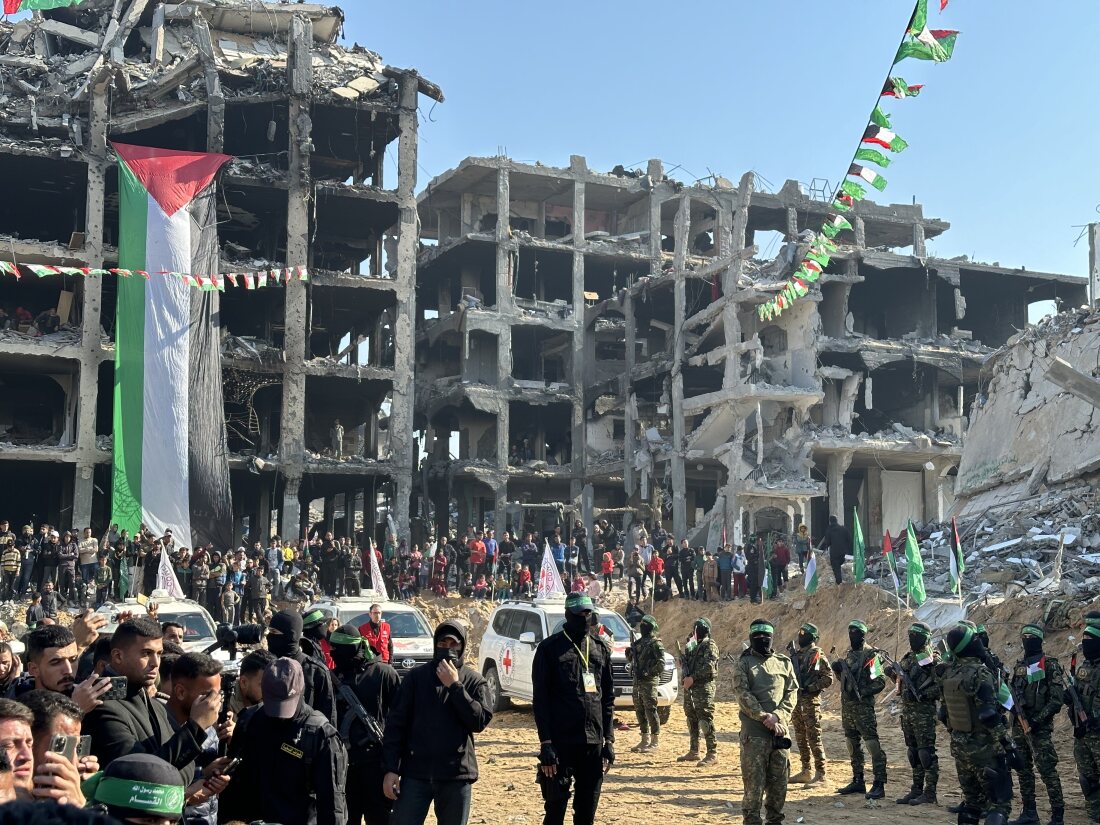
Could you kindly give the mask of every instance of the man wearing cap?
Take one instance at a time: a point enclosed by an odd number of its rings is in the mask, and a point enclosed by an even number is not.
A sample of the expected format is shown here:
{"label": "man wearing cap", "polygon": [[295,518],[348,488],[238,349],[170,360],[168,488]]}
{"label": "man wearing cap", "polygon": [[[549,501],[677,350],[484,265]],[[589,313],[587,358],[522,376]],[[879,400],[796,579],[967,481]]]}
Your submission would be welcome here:
{"label": "man wearing cap", "polygon": [[632,695],[642,741],[631,749],[634,753],[657,749],[659,744],[660,722],[657,710],[659,680],[664,670],[664,649],[660,640],[654,635],[658,629],[658,623],[652,615],[644,615],[638,626],[640,636],[627,650],[627,658],[631,665],[633,681]]}
{"label": "man wearing cap", "polygon": [[305,702],[335,724],[336,720],[333,686],[329,670],[323,662],[308,654],[302,650],[303,626],[303,616],[295,610],[287,609],[281,611],[273,616],[267,637],[267,647],[275,656],[292,658],[299,663],[305,675]]}
{"label": "man wearing cap", "polygon": [[382,731],[401,682],[396,670],[375,655],[354,625],[346,624],[329,635],[335,665],[334,676],[338,684],[336,698],[339,733],[348,748],[348,776],[346,795],[349,822],[359,824],[365,816],[367,825],[388,825],[392,804],[383,792],[382,741],[378,734]]}
{"label": "man wearing cap", "polygon": [[[802,770],[790,778],[790,782],[816,784],[824,781],[826,777],[826,765],[822,742],[820,694],[834,682],[833,674],[826,656],[818,645],[819,629],[811,623],[803,623],[797,637],[797,647],[789,645],[789,650],[798,683],[798,700],[792,715],[792,726],[797,738]],[[811,755],[814,763],[814,773],[810,773]]]}
{"label": "man wearing cap", "polygon": [[943,665],[940,680],[942,704],[939,716],[951,733],[951,744],[964,802],[958,814],[958,825],[977,825],[986,810],[985,825],[1005,825],[1012,794],[1012,786],[1007,754],[996,730],[1004,723],[997,695],[997,682],[987,666],[983,646],[972,625],[960,622],[946,636],[947,646],[954,658]]}
{"label": "man wearing cap", "polygon": [[595,609],[591,598],[581,592],[567,596],[563,628],[542,641],[536,649],[532,665],[533,707],[540,745],[538,782],[543,796],[546,825],[561,825],[572,794],[573,798],[573,821],[579,825],[594,823],[604,776],[614,762],[614,734],[613,721],[614,691],[609,648],[594,639],[589,632],[589,621]]}
{"label": "man wearing cap", "polygon": [[890,663],[885,670],[887,677],[895,681],[901,700],[901,726],[909,763],[912,770],[912,784],[909,792],[896,800],[897,804],[919,805],[924,804],[937,804],[938,758],[936,751],[936,705],[940,692],[935,670],[939,660],[931,645],[932,629],[924,622],[914,622],[908,630],[909,650],[896,665]]}
{"label": "man wearing cap", "polygon": [[739,736],[741,770],[744,788],[742,807],[744,825],[762,825],[760,810],[763,801],[768,825],[782,824],[790,765],[788,753],[791,746],[789,729],[797,698],[798,682],[790,658],[772,650],[774,626],[765,619],[755,619],[749,628],[749,646],[738,658],[734,671],[734,690],[739,708],[740,731]]}
{"label": "man wearing cap", "polygon": [[228,757],[242,759],[232,781],[221,797],[220,818],[223,822],[232,820],[277,822],[300,825],[347,825],[345,789],[347,775],[347,755],[337,729],[304,701],[306,684],[302,666],[297,660],[285,657],[274,660],[265,670],[262,679],[263,704],[242,712],[228,749]]}
{"label": "man wearing cap", "polygon": [[458,622],[450,620],[441,623],[434,632],[434,653],[432,662],[417,666],[405,676],[385,726],[382,757],[385,774],[382,785],[383,793],[394,802],[391,825],[421,825],[433,806],[438,825],[465,825],[469,816],[473,784],[479,776],[473,736],[488,727],[493,714],[486,682],[473,668],[462,666],[466,643],[466,627]]}
{"label": "man wearing cap", "polygon": [[1012,735],[1020,761],[1017,770],[1023,811],[1011,825],[1034,825],[1039,822],[1036,806],[1035,768],[1039,773],[1046,788],[1051,810],[1050,825],[1062,825],[1064,818],[1064,800],[1058,770],[1058,755],[1052,740],[1054,718],[1063,705],[1065,686],[1065,671],[1056,658],[1043,654],[1044,629],[1036,624],[1027,624],[1021,630],[1022,657],[1014,665],[1011,680],[1014,695],[1018,702],[1012,713]]}
{"label": "man wearing cap", "polygon": [[[868,628],[862,621],[852,620],[847,628],[851,647],[845,657],[833,663],[832,668],[840,680],[842,721],[852,768],[853,779],[849,784],[837,790],[838,794],[864,793],[868,799],[880,799],[884,797],[887,778],[887,761],[877,733],[876,705],[875,696],[885,688],[885,676],[877,651],[864,645]],[[873,783],[869,792],[865,787],[863,744],[871,755],[873,771]]]}
{"label": "man wearing cap", "polygon": [[700,617],[696,622],[681,659],[684,694],[684,709],[689,731],[690,743],[689,752],[677,758],[679,762],[699,760],[699,741],[701,734],[707,747],[706,756],[699,762],[699,766],[707,766],[717,763],[717,744],[713,722],[715,702],[715,680],[717,676],[719,648],[711,636],[711,626],[709,620]]}
{"label": "man wearing cap", "polygon": [[132,754],[117,758],[103,771],[85,782],[85,792],[96,805],[104,807],[108,815],[117,821],[139,825],[164,825],[179,822],[183,815],[185,791],[178,771],[162,759],[148,754]]}
{"label": "man wearing cap", "polygon": [[1067,688],[1065,699],[1071,710],[1071,719],[1074,726],[1074,756],[1090,823],[1100,822],[1100,612],[1092,611],[1085,615],[1081,645],[1084,662],[1072,671],[1070,682],[1082,707],[1079,715],[1074,707],[1074,698]]}

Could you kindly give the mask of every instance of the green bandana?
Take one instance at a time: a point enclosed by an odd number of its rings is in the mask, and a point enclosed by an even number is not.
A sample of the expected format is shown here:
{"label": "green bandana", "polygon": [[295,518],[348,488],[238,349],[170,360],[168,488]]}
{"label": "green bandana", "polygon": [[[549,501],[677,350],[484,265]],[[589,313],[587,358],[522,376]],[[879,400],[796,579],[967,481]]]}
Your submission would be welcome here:
{"label": "green bandana", "polygon": [[178,818],[182,815],[184,804],[184,788],[180,785],[165,785],[107,776],[100,772],[91,777],[82,784],[82,791],[96,802],[111,807],[118,807],[153,814]]}
{"label": "green bandana", "polygon": [[1033,636],[1041,640],[1045,639],[1045,634],[1042,628],[1034,624],[1028,624],[1023,627],[1021,631],[1021,636]]}
{"label": "green bandana", "polygon": [[355,646],[363,643],[364,639],[360,636],[353,636],[342,633],[338,631],[334,631],[329,637],[330,644],[335,645],[342,645]]}
{"label": "green bandana", "polygon": [[761,633],[772,635],[774,634],[774,627],[772,624],[765,622],[758,622],[752,624],[750,627],[750,634]]}
{"label": "green bandana", "polygon": [[1086,626],[1083,632],[1088,635],[1098,638],[1100,638],[1100,627],[1094,625]]}
{"label": "green bandana", "polygon": [[806,623],[802,624],[800,629],[815,639],[819,639],[819,630],[813,623]]}
{"label": "green bandana", "polygon": [[303,626],[307,626],[316,623],[325,619],[325,615],[320,609],[314,610],[303,616]]}
{"label": "green bandana", "polygon": [[909,629],[909,632],[922,635],[930,639],[932,635],[932,631],[927,625],[918,622],[911,625]]}
{"label": "green bandana", "polygon": [[965,626],[965,632],[963,637],[957,645],[952,648],[952,652],[958,655],[968,646],[975,636],[975,631],[969,626]]}
{"label": "green bandana", "polygon": [[652,615],[648,615],[643,616],[639,623],[644,623],[650,625],[653,631],[659,630],[658,622]]}
{"label": "green bandana", "polygon": [[859,630],[865,634],[867,634],[869,630],[867,625],[863,622],[859,620],[854,620],[849,623],[849,629],[855,628]]}

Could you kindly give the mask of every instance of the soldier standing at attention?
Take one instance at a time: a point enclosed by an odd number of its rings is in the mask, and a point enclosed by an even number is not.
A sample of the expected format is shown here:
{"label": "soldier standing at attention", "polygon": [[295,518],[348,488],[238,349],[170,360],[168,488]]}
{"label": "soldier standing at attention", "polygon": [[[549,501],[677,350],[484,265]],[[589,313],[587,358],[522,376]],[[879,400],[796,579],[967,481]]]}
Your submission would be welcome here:
{"label": "soldier standing at attention", "polygon": [[951,733],[951,743],[964,803],[958,814],[958,825],[979,825],[983,811],[987,811],[985,825],[1006,825],[1012,792],[1011,776],[1006,753],[997,730],[1003,723],[997,696],[997,681],[987,666],[984,648],[972,625],[959,622],[946,636],[946,642],[955,659],[943,665],[940,680],[942,701],[939,716]]}
{"label": "soldier standing at attention", "polygon": [[715,681],[719,656],[718,647],[710,635],[711,625],[707,619],[701,618],[696,621],[692,635],[689,639],[682,660],[685,716],[687,720],[690,739],[690,750],[676,760],[680,762],[699,760],[699,739],[701,733],[708,748],[705,757],[698,762],[699,766],[707,766],[717,763],[717,745],[713,723],[715,696]]}
{"label": "soldier standing at attention", "polygon": [[[878,737],[875,696],[885,688],[885,676],[876,650],[864,647],[868,627],[862,621],[854,620],[848,626],[850,649],[844,658],[833,662],[832,668],[841,681],[841,716],[854,778],[849,784],[837,790],[838,794],[864,793],[868,799],[880,799],[884,797],[887,778],[887,762]],[[867,791],[864,776],[864,757],[861,741],[865,744],[872,760],[873,780],[871,790]]]}
{"label": "soldier standing at attention", "polygon": [[[1017,771],[1023,811],[1010,825],[1036,825],[1039,821],[1036,806],[1036,786],[1034,772],[1037,768],[1046,788],[1051,810],[1050,825],[1062,825],[1064,818],[1064,802],[1058,770],[1058,756],[1052,740],[1053,720],[1062,706],[1065,687],[1064,669],[1056,659],[1043,654],[1044,629],[1034,623],[1022,627],[1021,638],[1024,656],[1014,665],[1011,680],[1013,692],[1020,704],[1013,709],[1012,736],[1021,761]],[[1023,722],[1029,727],[1025,733]]]}
{"label": "soldier standing at attention", "polygon": [[782,825],[790,766],[788,751],[792,745],[789,736],[790,719],[795,706],[798,687],[793,665],[789,658],[772,650],[773,626],[764,619],[756,619],[750,626],[750,646],[738,658],[734,673],[734,688],[739,708],[740,731],[739,736],[741,769],[744,788],[742,807],[744,825],[761,825],[760,809],[763,801],[767,825]]}
{"label": "soldier standing at attention", "polygon": [[886,676],[897,681],[901,700],[901,726],[913,779],[910,791],[903,797],[896,799],[897,804],[919,805],[924,804],[937,804],[938,758],[936,751],[936,703],[940,693],[934,672],[939,659],[931,648],[932,630],[926,623],[916,622],[911,625],[908,632],[910,649],[897,664],[901,673],[896,672],[892,664],[886,668]]}
{"label": "soldier standing at attention", "polygon": [[664,649],[660,640],[654,635],[658,628],[657,620],[652,615],[645,615],[639,622],[640,637],[627,649],[627,657],[632,666],[633,682],[632,694],[642,741],[630,750],[634,752],[644,752],[658,749],[660,724],[657,708],[659,679],[664,669]]}
{"label": "soldier standing at attention", "polygon": [[[797,704],[792,715],[792,726],[796,734],[800,753],[802,770],[790,778],[790,782],[816,784],[824,781],[826,777],[825,757],[823,749],[820,716],[820,694],[833,683],[833,675],[827,659],[817,643],[819,639],[818,627],[810,623],[805,623],[800,628],[797,639],[797,650],[792,646],[789,650],[798,683]],[[811,754],[814,762],[814,774],[810,772]]]}
{"label": "soldier standing at attention", "polygon": [[1081,704],[1081,714],[1077,714],[1070,690],[1066,691],[1066,704],[1071,707],[1071,716],[1074,727],[1074,755],[1090,824],[1100,822],[1100,612],[1092,611],[1085,615],[1085,624],[1081,644],[1085,662],[1072,672],[1070,682]]}

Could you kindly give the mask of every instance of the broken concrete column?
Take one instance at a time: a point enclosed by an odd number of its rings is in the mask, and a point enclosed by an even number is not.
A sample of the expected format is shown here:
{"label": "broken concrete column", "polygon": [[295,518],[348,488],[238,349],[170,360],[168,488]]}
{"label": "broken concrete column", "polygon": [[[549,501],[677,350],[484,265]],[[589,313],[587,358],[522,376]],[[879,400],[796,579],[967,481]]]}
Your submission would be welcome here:
{"label": "broken concrete column", "polygon": [[514,275],[512,271],[512,258],[511,253],[514,245],[510,241],[510,191],[509,170],[502,159],[502,165],[497,171],[497,213],[496,240],[496,260],[497,308],[502,313],[514,312],[513,292],[514,288]]}
{"label": "broken concrete column", "polygon": [[913,223],[913,239],[912,243],[913,249],[913,255],[920,258],[926,257],[925,232],[923,224],[918,221]]}
{"label": "broken concrete column", "polygon": [[672,368],[672,410],[673,448],[671,458],[673,508],[673,533],[677,536],[685,536],[687,529],[686,483],[684,448],[684,405],[683,368],[685,343],[682,331],[686,313],[686,282],[684,271],[690,236],[690,199],[686,195],[681,198],[675,221],[674,304],[674,346]]}
{"label": "broken concrete column", "polygon": [[846,520],[844,504],[844,475],[851,464],[854,455],[853,451],[843,451],[829,454],[827,462],[827,498],[830,516],[836,516],[840,524],[845,524]]}

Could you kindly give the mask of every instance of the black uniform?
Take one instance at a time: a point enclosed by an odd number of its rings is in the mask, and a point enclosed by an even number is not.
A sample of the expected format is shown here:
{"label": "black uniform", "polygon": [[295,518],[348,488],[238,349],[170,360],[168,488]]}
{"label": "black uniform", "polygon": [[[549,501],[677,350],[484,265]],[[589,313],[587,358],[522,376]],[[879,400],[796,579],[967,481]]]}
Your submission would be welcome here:
{"label": "black uniform", "polygon": [[[348,771],[346,791],[348,822],[358,825],[365,816],[367,825],[384,825],[388,823],[392,803],[383,794],[382,743],[373,736],[343,693],[343,688],[338,688],[336,699],[339,732],[348,749]],[[347,666],[334,671],[338,684],[351,690],[364,712],[372,716],[380,728],[384,728],[386,719],[401,682],[395,669],[377,658],[367,661],[360,654]]]}
{"label": "black uniform", "polygon": [[[558,758],[558,775],[555,779],[540,778],[545,804],[545,825],[563,824],[570,796],[570,786],[575,778],[574,825],[589,825],[594,822],[603,779],[602,751],[605,744],[612,744],[614,737],[613,719],[614,691],[609,648],[586,632],[580,633],[578,643],[563,630],[553,634],[540,643],[535,653],[532,668],[534,714],[540,742],[550,742]],[[588,691],[584,683],[584,674],[591,674]]]}

